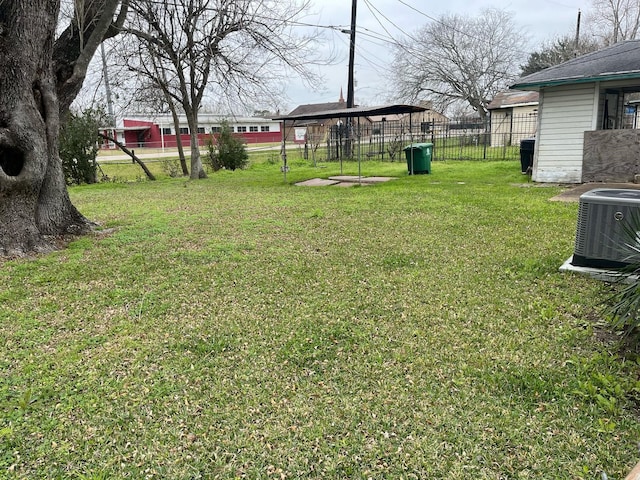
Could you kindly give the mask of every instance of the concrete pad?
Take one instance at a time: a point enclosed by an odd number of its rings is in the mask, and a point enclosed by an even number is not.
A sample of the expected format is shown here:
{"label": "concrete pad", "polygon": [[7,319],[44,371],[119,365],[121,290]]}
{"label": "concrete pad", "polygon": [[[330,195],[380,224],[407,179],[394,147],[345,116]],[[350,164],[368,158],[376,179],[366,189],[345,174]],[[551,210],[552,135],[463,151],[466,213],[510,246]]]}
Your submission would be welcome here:
{"label": "concrete pad", "polygon": [[341,176],[332,176],[328,178],[331,180],[335,180],[343,182],[361,183],[365,184],[366,183],[379,183],[388,181],[394,179],[394,177],[367,177],[363,176],[361,177],[355,176],[343,175]]}
{"label": "concrete pad", "polygon": [[339,183],[339,181],[333,180],[329,180],[317,178],[316,178],[305,181],[296,183],[295,185],[298,186],[328,186],[335,185]]}
{"label": "concrete pad", "polygon": [[617,282],[624,281],[631,278],[626,276],[615,270],[611,270],[599,268],[576,266],[571,264],[573,256],[570,256],[559,269],[562,272],[571,272],[589,276],[597,280],[609,282]]}
{"label": "concrete pad", "polygon": [[366,178],[364,177],[353,176],[345,175],[340,175],[338,176],[332,176],[328,178],[331,180],[335,180],[341,182],[356,182],[356,183],[361,179]]}
{"label": "concrete pad", "polygon": [[389,181],[394,180],[397,178],[395,177],[365,177],[366,183],[380,183]]}
{"label": "concrete pad", "polygon": [[572,186],[567,190],[550,199],[551,201],[570,202],[578,202],[581,194],[596,188],[607,188],[618,189],[622,188],[633,189],[640,189],[640,184],[630,183],[606,183],[595,182],[589,183],[580,184],[576,186]]}
{"label": "concrete pad", "polygon": [[346,187],[360,184],[365,185],[369,185],[394,180],[396,177],[362,177],[345,175],[343,176],[333,176],[328,179],[315,178],[308,180],[296,183],[295,186],[333,186],[331,185]]}

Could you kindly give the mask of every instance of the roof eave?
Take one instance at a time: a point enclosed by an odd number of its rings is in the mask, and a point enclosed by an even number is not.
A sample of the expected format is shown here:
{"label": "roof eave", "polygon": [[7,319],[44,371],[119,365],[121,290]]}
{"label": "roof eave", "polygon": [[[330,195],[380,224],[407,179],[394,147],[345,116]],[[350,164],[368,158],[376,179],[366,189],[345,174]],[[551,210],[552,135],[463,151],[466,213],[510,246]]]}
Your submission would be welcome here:
{"label": "roof eave", "polygon": [[497,106],[488,106],[487,109],[490,110],[495,110],[511,108],[515,108],[533,106],[538,106],[540,102],[537,101],[533,102],[526,102],[514,104],[509,104]]}
{"label": "roof eave", "polygon": [[516,83],[508,88],[518,90],[528,90],[539,91],[541,88],[565,85],[589,83],[630,79],[640,79],[640,72],[631,72],[633,73],[621,74],[599,75],[590,77],[576,78],[570,78],[535,82]]}

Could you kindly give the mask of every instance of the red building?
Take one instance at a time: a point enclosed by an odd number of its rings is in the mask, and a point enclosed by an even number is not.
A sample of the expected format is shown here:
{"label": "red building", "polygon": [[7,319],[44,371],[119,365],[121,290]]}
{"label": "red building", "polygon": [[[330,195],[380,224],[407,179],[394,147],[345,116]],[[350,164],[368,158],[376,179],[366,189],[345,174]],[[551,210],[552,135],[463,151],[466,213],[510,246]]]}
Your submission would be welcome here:
{"label": "red building", "polygon": [[[171,115],[137,115],[125,117],[122,121],[122,126],[116,128],[118,139],[131,148],[175,148],[177,135],[180,135],[184,146],[188,146],[190,142],[190,131],[184,115],[180,117],[180,125],[177,132]],[[242,135],[248,144],[281,142],[280,123],[267,118],[255,117],[236,117],[208,114],[199,114],[198,134],[199,144],[205,147],[212,134],[220,133],[222,124],[226,121],[234,133]]]}

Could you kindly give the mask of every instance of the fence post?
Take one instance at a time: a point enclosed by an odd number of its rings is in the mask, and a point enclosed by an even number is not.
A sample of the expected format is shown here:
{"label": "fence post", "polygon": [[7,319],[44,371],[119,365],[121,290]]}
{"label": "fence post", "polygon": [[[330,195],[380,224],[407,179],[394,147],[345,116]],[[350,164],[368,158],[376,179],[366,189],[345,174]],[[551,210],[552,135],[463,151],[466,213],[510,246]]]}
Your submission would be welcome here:
{"label": "fence post", "polygon": [[489,114],[489,119],[485,119],[484,126],[484,131],[483,138],[484,136],[483,147],[483,160],[486,160],[487,154],[487,135],[489,135],[490,137],[491,131],[490,116]]}

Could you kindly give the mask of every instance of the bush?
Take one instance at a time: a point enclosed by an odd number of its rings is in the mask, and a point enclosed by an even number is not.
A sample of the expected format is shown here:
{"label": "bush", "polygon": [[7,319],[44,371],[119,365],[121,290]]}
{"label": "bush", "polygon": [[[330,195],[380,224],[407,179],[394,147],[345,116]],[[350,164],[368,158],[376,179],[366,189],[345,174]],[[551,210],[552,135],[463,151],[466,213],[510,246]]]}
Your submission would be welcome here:
{"label": "bush", "polygon": [[162,166],[163,170],[169,177],[174,178],[178,177],[182,175],[180,164],[178,159],[172,158],[167,158],[162,162]]}
{"label": "bush", "polygon": [[90,109],[85,111],[80,115],[70,114],[68,121],[61,130],[59,141],[59,153],[61,158],[66,181],[70,185],[74,184],[97,183],[97,164],[96,159],[99,147],[99,138],[98,134],[101,122],[104,116],[99,110]]}
{"label": "bush", "polygon": [[608,312],[610,316],[610,324],[613,330],[621,333],[628,342],[634,346],[640,345],[640,215],[633,213],[628,223],[622,224],[625,237],[625,242],[622,247],[625,261],[630,264],[620,271],[620,282],[623,286],[619,287],[616,291],[608,300]]}
{"label": "bush", "polygon": [[210,138],[208,144],[209,153],[208,158],[209,163],[214,172],[223,169],[233,170],[245,168],[248,164],[248,156],[244,139],[240,136],[234,135],[229,125],[226,121],[222,123],[220,133]]}

